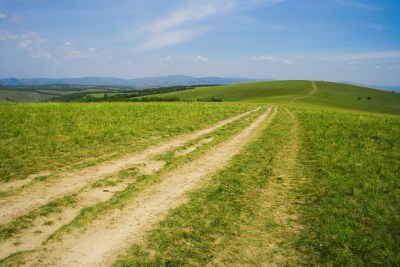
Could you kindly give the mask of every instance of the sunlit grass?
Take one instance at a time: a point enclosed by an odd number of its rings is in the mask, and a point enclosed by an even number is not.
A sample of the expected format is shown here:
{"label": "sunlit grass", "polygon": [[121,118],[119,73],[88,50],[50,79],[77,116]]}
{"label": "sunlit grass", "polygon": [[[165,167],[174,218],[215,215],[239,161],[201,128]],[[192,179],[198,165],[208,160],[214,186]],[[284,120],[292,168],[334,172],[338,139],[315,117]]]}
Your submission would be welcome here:
{"label": "sunlit grass", "polygon": [[306,109],[302,109],[298,111],[303,130],[303,151],[302,158],[308,183],[301,191],[307,198],[303,211],[306,228],[303,234],[300,246],[303,252],[314,257],[315,264],[322,264],[338,266],[396,266],[400,264],[399,244],[400,238],[400,118],[379,115]]}
{"label": "sunlit grass", "polygon": [[137,151],[177,135],[194,131],[228,117],[248,110],[253,107],[242,105],[219,105],[203,103],[176,103],[172,104],[164,103],[136,104],[122,103],[78,104],[0,104],[0,179],[5,181],[18,178],[24,178],[30,174],[46,170],[54,170],[58,168],[76,164],[82,161],[108,154],[118,154]]}

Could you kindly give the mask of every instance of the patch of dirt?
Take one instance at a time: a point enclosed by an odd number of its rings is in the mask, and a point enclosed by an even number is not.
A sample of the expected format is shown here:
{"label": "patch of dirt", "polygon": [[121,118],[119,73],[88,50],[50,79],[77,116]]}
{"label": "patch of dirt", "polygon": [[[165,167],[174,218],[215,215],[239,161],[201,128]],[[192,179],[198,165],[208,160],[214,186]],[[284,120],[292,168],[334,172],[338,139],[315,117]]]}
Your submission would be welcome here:
{"label": "patch of dirt", "polygon": [[162,182],[144,190],[127,206],[122,210],[115,210],[113,214],[88,224],[86,232],[75,231],[69,236],[65,236],[61,242],[51,242],[35,255],[26,265],[31,266],[105,266],[114,262],[117,256],[131,246],[132,243],[137,242],[144,238],[147,232],[152,226],[166,215],[169,210],[177,207],[187,201],[185,194],[197,186],[202,180],[221,168],[251,140],[259,131],[260,126],[270,113],[271,108],[242,131],[230,139],[214,147],[199,158],[178,168],[164,175]]}
{"label": "patch of dirt", "polygon": [[197,131],[193,133],[177,137],[167,142],[153,146],[141,152],[126,156],[122,158],[113,160],[94,166],[83,169],[70,173],[65,173],[56,178],[47,180],[40,183],[36,183],[29,187],[25,188],[14,195],[4,197],[0,199],[0,224],[5,224],[9,223],[17,218],[26,214],[31,210],[38,208],[58,198],[75,193],[96,181],[105,177],[116,173],[124,169],[130,168],[136,165],[146,164],[150,159],[156,155],[161,154],[173,149],[177,148],[190,141],[198,138],[234,121],[238,120],[259,109],[258,109],[234,116],[205,129]]}
{"label": "patch of dirt", "polygon": [[162,169],[166,164],[166,162],[165,161],[153,160],[149,160],[143,165],[139,166],[139,170],[141,174],[147,175],[151,175]]}
{"label": "patch of dirt", "polygon": [[[128,186],[136,181],[135,179],[127,179],[122,182],[118,183],[114,186],[106,186],[96,187],[88,186],[79,192],[76,203],[71,207],[64,208],[60,213],[51,214],[45,217],[38,217],[33,221],[33,225],[23,230],[17,234],[0,243],[0,260],[14,253],[36,249],[37,248],[61,227],[71,222],[80,212],[85,207],[89,207],[98,203],[107,201],[117,192],[125,190]],[[146,175],[153,174],[165,166],[165,161],[154,161],[152,160],[139,167],[139,172]]]}

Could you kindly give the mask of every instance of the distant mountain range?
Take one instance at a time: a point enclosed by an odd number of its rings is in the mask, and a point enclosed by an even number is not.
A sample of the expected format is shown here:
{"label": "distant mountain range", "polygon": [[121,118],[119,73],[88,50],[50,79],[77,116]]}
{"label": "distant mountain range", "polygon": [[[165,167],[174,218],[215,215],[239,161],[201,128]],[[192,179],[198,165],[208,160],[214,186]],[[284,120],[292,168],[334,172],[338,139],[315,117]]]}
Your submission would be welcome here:
{"label": "distant mountain range", "polygon": [[[268,81],[272,79],[267,80],[242,78],[236,78],[206,77],[196,78],[191,76],[179,75],[171,75],[169,76],[164,76],[130,79],[125,79],[110,77],[94,77],[72,78],[61,78],[57,79],[45,78],[21,79],[13,78],[0,79],[0,86],[28,86],[51,85],[74,85],[97,86],[128,86],[141,88],[148,87],[184,86],[199,85],[215,85],[232,84],[262,81]],[[344,83],[382,90],[400,92],[400,86],[388,86],[372,85],[349,82],[342,82]]]}
{"label": "distant mountain range", "polygon": [[122,86],[145,87],[155,87],[195,85],[215,85],[230,84],[250,82],[260,81],[260,80],[241,78],[231,78],[209,77],[205,77],[197,78],[189,76],[179,75],[174,75],[170,76],[165,76],[145,78],[129,79],[124,79],[109,77],[94,77],[72,78],[49,79],[47,78],[23,79],[10,78],[4,79],[0,79],[0,85],[7,86],[24,86],[47,85],[81,85],[104,86]]}

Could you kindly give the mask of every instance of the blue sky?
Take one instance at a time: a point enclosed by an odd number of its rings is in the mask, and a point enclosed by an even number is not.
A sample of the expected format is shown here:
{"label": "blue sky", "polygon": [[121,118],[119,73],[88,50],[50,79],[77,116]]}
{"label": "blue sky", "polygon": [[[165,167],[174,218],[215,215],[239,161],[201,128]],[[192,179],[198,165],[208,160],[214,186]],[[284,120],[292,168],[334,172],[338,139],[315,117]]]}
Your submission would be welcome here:
{"label": "blue sky", "polygon": [[97,76],[131,78],[179,74],[196,76],[210,76],[285,79],[308,79],[356,82],[385,85],[400,85],[400,0],[394,0],[214,0],[148,0],[144,1],[130,0],[0,0],[0,78],[71,77]]}

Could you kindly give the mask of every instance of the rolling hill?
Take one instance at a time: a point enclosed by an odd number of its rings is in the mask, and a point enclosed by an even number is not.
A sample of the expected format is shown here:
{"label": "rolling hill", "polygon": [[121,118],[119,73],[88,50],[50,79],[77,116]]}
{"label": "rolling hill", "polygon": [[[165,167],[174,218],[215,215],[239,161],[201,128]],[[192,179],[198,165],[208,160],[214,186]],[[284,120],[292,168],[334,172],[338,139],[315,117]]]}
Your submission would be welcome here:
{"label": "rolling hill", "polygon": [[225,102],[252,102],[261,103],[263,102],[280,104],[293,102],[316,106],[324,106],[359,110],[364,111],[400,114],[400,94],[348,84],[320,81],[315,81],[316,89],[314,92],[311,81],[294,81],[274,81],[227,85],[215,87],[199,87],[195,89],[159,95],[165,97],[177,97],[183,100],[198,101],[208,101],[212,99],[220,99]]}

